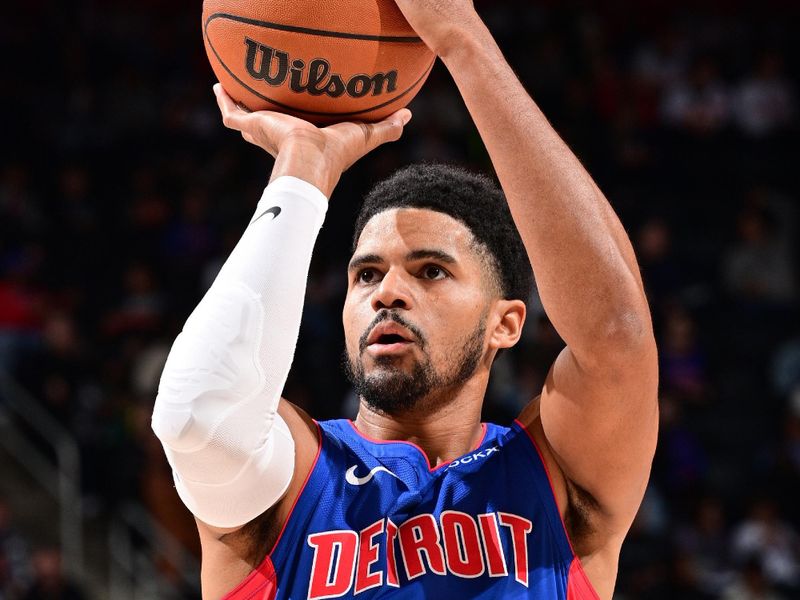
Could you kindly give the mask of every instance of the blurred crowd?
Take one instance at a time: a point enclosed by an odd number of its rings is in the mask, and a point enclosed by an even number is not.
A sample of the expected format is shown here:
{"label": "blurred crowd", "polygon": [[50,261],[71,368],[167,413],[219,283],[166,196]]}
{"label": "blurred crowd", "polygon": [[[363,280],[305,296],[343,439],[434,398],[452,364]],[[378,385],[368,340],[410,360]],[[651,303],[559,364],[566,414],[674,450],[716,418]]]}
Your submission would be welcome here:
{"label": "blurred crowd", "polygon": [[64,574],[59,549],[54,547],[43,547],[32,550],[23,533],[17,530],[12,521],[10,508],[6,502],[0,499],[0,600],[86,600],[87,597],[78,584],[72,581]]}
{"label": "blurred crowd", "polygon": [[[800,7],[792,2],[528,1],[494,0],[476,3],[522,81],[604,190],[634,241],[652,307],[661,357],[661,433],[651,484],[622,553],[617,594],[620,599],[800,599],[800,317],[797,233],[800,187],[797,179],[800,56],[796,32]],[[213,80],[200,37],[200,2],[78,0],[68,3],[29,0],[0,22],[0,54],[11,59],[0,99],[5,143],[0,148],[0,368],[8,371],[74,433],[82,451],[86,518],[103,519],[131,498],[143,503],[188,546],[197,547],[192,521],[174,493],[168,467],[148,424],[161,369],[172,341],[244,229],[269,175],[270,160],[221,125],[211,90]],[[446,71],[440,65],[411,107],[415,116],[403,140],[376,152],[346,174],[335,194],[312,266],[299,345],[285,395],[319,419],[353,415],[356,401],[340,369],[343,338],[340,316],[353,217],[369,185],[412,160],[452,161],[491,173],[486,153]],[[523,343],[496,364],[486,403],[486,418],[507,423],[537,391],[562,344],[533,293]],[[0,498],[0,598],[83,598],[71,584],[36,592],[59,569],[57,550],[28,547],[6,504]]]}

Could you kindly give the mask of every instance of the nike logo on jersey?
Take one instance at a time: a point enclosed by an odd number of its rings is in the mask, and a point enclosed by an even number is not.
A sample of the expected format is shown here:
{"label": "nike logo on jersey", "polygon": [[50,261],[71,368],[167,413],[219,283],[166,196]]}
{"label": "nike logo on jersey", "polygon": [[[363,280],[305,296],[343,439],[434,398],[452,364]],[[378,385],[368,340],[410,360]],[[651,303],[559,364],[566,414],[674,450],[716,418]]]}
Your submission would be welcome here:
{"label": "nike logo on jersey", "polygon": [[356,464],[348,469],[345,475],[345,478],[348,483],[355,486],[362,486],[372,480],[376,473],[383,471],[399,479],[399,477],[385,467],[381,466],[374,467],[365,477],[357,477],[355,473],[357,466]]}
{"label": "nike logo on jersey", "polygon": [[251,225],[263,217],[268,214],[273,214],[273,221],[279,216],[282,210],[279,206],[273,206],[254,219],[251,223]]}

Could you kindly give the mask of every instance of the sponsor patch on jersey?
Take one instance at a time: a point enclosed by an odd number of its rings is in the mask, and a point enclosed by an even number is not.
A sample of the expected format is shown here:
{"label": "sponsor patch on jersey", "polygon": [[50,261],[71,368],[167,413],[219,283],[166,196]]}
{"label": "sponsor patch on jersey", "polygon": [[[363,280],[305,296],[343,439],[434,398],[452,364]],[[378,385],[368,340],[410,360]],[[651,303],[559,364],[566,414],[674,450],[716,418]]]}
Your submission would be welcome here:
{"label": "sponsor patch on jersey", "polygon": [[449,469],[463,465],[469,464],[489,457],[493,454],[500,451],[497,446],[494,446],[478,452],[474,452],[451,462],[446,468]]}

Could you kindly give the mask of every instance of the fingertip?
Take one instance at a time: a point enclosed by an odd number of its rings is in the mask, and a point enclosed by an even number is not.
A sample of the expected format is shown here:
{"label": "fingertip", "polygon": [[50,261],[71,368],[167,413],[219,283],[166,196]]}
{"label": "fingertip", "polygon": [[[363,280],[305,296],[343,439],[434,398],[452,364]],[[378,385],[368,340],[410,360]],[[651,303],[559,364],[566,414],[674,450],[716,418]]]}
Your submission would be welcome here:
{"label": "fingertip", "polygon": [[406,108],[404,108],[397,111],[390,116],[387,120],[393,125],[403,127],[408,124],[412,117],[411,111]]}

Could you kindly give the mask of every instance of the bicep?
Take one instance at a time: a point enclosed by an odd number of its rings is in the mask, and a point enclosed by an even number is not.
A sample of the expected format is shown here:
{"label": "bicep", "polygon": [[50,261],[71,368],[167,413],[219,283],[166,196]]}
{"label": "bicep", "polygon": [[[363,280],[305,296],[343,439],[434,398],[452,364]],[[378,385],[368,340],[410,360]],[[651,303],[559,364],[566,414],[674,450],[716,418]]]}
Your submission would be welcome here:
{"label": "bicep", "polygon": [[638,509],[648,480],[657,437],[658,421],[657,387],[658,373],[655,343],[650,338],[633,350],[593,362],[591,368],[583,367],[568,346],[558,357],[547,377],[541,397],[540,412],[544,435],[556,462],[566,478],[591,494],[602,513],[621,526],[627,527]]}

